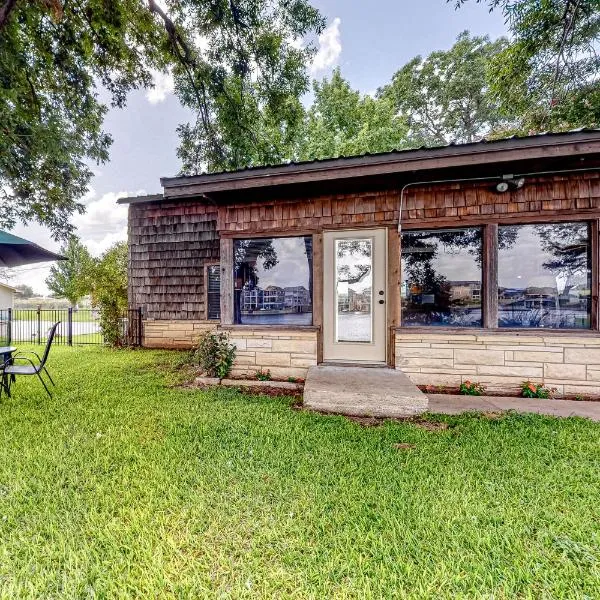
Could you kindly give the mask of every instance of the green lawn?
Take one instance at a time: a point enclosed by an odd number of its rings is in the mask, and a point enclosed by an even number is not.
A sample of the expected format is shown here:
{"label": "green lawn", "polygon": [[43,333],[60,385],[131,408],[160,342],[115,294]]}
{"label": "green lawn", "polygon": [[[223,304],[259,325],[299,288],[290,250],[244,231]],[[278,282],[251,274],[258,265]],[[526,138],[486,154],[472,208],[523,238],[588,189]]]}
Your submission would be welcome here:
{"label": "green lawn", "polygon": [[[405,422],[365,428],[344,418],[292,410],[290,399],[246,396],[229,389],[210,393],[173,386],[175,378],[168,366],[178,355],[166,352],[55,347],[49,365],[59,383],[54,400],[48,400],[35,380],[19,381],[12,399],[0,401],[0,597],[63,598],[194,598],[198,597],[359,598],[600,598],[600,425],[578,419],[559,420],[538,416],[511,416],[495,420],[476,416],[430,418],[449,424],[446,430],[433,431]],[[415,448],[397,449],[396,443],[412,444]]]}

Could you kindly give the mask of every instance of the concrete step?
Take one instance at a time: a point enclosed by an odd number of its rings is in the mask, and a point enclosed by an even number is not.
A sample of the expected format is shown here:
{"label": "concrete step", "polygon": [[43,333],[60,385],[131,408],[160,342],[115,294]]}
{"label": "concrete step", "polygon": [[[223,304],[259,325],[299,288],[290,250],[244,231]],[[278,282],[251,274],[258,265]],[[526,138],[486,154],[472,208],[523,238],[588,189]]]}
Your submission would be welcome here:
{"label": "concrete step", "polygon": [[356,416],[391,417],[404,417],[424,413],[428,406],[428,399],[402,371],[388,368],[372,368],[357,366],[341,366],[319,365],[309,368],[304,390],[304,406],[319,411]]}

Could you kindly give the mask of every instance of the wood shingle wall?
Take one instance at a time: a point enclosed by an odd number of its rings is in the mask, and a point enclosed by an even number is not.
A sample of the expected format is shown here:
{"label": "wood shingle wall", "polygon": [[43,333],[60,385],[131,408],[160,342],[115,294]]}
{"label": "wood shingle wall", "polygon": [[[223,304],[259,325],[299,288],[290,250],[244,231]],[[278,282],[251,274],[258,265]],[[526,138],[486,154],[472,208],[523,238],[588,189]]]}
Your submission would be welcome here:
{"label": "wood shingle wall", "polygon": [[399,204],[399,190],[385,190],[376,192],[343,194],[300,198],[273,202],[233,203],[219,209],[218,229],[220,233],[228,233],[245,232],[250,233],[304,231],[320,231],[324,228],[338,227],[343,228],[351,228],[355,226],[381,226],[394,224],[397,220]]}
{"label": "wood shingle wall", "polygon": [[[596,172],[540,177],[526,177],[523,188],[499,194],[493,189],[497,181],[473,182],[422,185],[406,188],[403,201],[402,223],[409,226],[435,227],[441,222],[458,225],[467,220],[485,222],[545,216],[551,221],[555,217],[595,212],[600,209],[600,175]],[[384,191],[352,193],[260,202],[233,202],[219,209],[218,228],[220,234],[231,236],[244,232],[250,234],[301,231],[308,232],[334,228],[373,227],[397,224],[401,184],[397,188]]]}
{"label": "wood shingle wall", "polygon": [[495,182],[470,182],[426,185],[407,188],[403,205],[403,223],[408,224],[412,222],[426,223],[428,220],[433,226],[438,220],[449,221],[480,220],[487,222],[491,220],[517,219],[545,216],[551,221],[553,217],[589,211],[597,211],[600,207],[600,173],[590,172],[536,178],[526,177],[522,188],[502,193],[494,191]]}
{"label": "wood shingle wall", "polygon": [[129,208],[129,306],[142,307],[144,319],[172,319],[192,320],[205,319],[204,265],[209,262],[219,262],[219,241],[216,229],[217,212],[212,205],[193,202],[169,202],[157,204],[132,204]]}

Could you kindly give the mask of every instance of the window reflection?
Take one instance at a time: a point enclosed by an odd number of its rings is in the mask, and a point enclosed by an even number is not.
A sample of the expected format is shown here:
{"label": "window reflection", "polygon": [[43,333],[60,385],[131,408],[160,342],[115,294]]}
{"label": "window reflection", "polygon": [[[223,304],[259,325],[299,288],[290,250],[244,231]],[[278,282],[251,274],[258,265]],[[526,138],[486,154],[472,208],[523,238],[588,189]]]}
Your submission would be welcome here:
{"label": "window reflection", "polygon": [[312,288],[313,284],[312,257],[312,236],[292,237],[294,238],[244,239],[234,240],[234,317],[235,323],[245,324],[312,325]]}
{"label": "window reflection", "polygon": [[589,328],[591,324],[591,250],[588,223],[559,223],[555,224],[508,226],[499,227],[498,283],[499,327]]}
{"label": "window reflection", "polygon": [[372,336],[372,239],[343,239],[336,241],[336,275],[337,297],[337,333],[336,338],[338,342],[372,342]]}
{"label": "window reflection", "polygon": [[411,231],[402,234],[402,280],[401,284],[402,312],[402,326],[441,326],[478,327],[482,325],[482,270],[481,266],[482,250],[481,230],[477,228],[454,229],[421,231]]}

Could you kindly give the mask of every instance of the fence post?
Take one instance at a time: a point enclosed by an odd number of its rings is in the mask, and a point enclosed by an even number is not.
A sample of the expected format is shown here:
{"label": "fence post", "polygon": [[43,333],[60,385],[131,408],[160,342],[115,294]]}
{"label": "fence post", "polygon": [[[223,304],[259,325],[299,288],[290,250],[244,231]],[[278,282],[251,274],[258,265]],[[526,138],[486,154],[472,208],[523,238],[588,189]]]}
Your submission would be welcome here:
{"label": "fence post", "polygon": [[12,342],[12,314],[13,310],[12,308],[8,308],[8,317],[7,338],[7,345],[10,346]]}
{"label": "fence post", "polygon": [[68,308],[67,331],[67,341],[69,346],[73,346],[73,311],[72,307]]}
{"label": "fence post", "polygon": [[40,306],[38,306],[37,311],[37,344],[41,343],[41,310]]}

